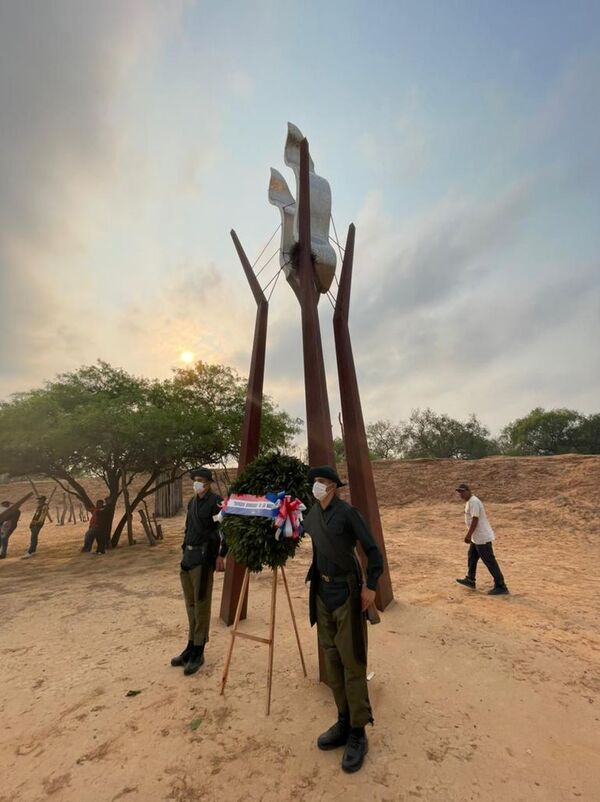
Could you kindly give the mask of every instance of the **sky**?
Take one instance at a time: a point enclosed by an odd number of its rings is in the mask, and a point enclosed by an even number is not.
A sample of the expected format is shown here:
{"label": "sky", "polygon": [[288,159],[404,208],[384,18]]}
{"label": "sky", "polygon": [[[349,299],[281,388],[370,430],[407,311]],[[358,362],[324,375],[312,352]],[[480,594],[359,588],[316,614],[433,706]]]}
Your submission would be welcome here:
{"label": "sky", "polygon": [[[36,387],[58,374],[101,359],[139,375],[167,377],[185,352],[248,372],[256,308],[228,233],[234,227],[252,262],[279,225],[279,213],[266,199],[270,166],[294,181],[282,158],[288,120],[308,137],[316,171],[331,183],[335,226],[342,242],[351,221],[357,228],[350,324],[365,420],[405,420],[413,409],[428,407],[464,420],[473,411],[493,432],[537,406],[597,412],[600,393],[600,5],[596,2],[491,2],[224,0],[212,2],[173,0],[0,0],[0,399]],[[283,277],[271,297],[265,390],[289,413],[305,419],[299,306]],[[331,306],[324,297],[320,309],[332,419],[340,408],[333,345]],[[277,272],[277,256],[260,275],[266,282]],[[278,250],[278,234],[256,267]]]}

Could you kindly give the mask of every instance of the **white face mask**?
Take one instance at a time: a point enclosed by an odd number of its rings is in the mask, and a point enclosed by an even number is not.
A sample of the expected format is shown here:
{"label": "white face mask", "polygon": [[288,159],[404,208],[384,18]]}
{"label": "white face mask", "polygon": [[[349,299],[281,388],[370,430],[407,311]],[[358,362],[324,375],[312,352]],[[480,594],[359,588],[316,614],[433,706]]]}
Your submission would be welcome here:
{"label": "white face mask", "polygon": [[196,493],[199,493],[205,490],[206,485],[202,482],[196,481],[194,482],[193,483],[193,488]]}
{"label": "white face mask", "polygon": [[316,481],[313,485],[312,492],[314,497],[318,500],[322,500],[328,493],[328,489],[326,485],[320,482]]}

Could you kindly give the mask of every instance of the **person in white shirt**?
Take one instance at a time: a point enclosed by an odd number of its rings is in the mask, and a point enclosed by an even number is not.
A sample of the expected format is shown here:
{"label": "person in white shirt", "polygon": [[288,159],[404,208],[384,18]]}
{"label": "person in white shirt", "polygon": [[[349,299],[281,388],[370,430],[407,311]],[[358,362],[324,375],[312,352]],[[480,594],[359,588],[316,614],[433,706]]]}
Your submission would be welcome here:
{"label": "person in white shirt", "polygon": [[469,544],[467,575],[462,579],[456,579],[457,583],[472,589],[476,588],[476,570],[479,559],[481,559],[494,579],[494,588],[488,591],[488,595],[504,595],[509,593],[502,573],[494,554],[492,543],[495,537],[487,517],[484,506],[480,499],[472,493],[470,487],[462,482],[456,489],[460,496],[465,502],[465,523],[468,529],[464,541]]}

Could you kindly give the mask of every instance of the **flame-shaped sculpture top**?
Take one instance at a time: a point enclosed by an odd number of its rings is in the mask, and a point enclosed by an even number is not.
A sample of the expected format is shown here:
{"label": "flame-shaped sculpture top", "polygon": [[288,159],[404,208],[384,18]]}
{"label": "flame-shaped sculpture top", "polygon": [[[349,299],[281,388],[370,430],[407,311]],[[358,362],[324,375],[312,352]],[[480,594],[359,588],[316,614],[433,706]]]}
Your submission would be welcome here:
{"label": "flame-shaped sculpture top", "polygon": [[[336,254],[329,241],[329,228],[331,216],[331,190],[328,182],[314,172],[314,164],[311,158],[309,165],[310,197],[311,247],[314,264],[316,286],[321,293],[326,293],[330,287],[335,273],[336,263]],[[280,265],[284,270],[288,281],[296,291],[299,285],[295,258],[295,247],[299,242],[298,219],[298,205],[284,177],[272,167],[268,194],[270,203],[280,208],[282,227],[280,254]],[[298,198],[300,163],[300,144],[304,138],[300,130],[293,123],[288,123],[288,132],[284,152],[285,163],[293,170],[296,180],[296,199]]]}

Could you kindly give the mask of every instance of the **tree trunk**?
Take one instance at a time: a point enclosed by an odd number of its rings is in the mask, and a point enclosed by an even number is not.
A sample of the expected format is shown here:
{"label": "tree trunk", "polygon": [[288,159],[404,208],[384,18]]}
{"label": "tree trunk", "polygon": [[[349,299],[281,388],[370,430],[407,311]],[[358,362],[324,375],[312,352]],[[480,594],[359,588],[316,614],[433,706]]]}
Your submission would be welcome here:
{"label": "tree trunk", "polygon": [[89,508],[94,506],[92,501],[82,485],[65,471],[63,470],[58,470],[53,474],[49,474],[49,476],[60,484],[59,480],[63,480],[72,487],[79,499]]}
{"label": "tree trunk", "polygon": [[132,519],[129,492],[127,484],[126,471],[123,466],[121,474],[122,482],[122,490],[125,507],[125,517],[127,525],[127,535],[129,546],[134,544],[133,536]]}
{"label": "tree trunk", "polygon": [[[130,513],[132,514],[135,509],[140,502],[149,492],[153,492],[154,490],[149,491],[158,475],[158,472],[154,472],[142,487],[138,493],[130,503]],[[123,529],[127,521],[127,513],[120,519],[111,539],[111,544],[114,549],[118,545]]]}

